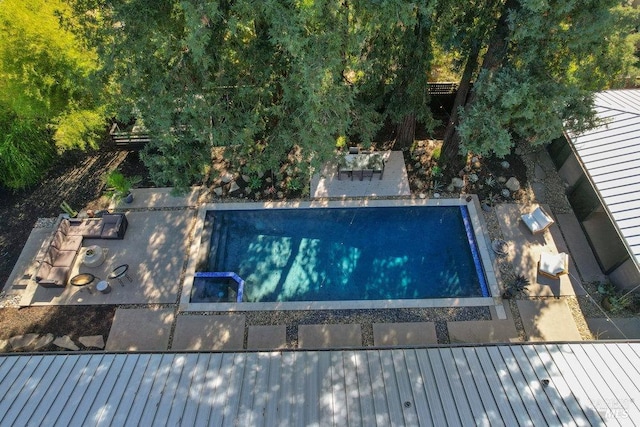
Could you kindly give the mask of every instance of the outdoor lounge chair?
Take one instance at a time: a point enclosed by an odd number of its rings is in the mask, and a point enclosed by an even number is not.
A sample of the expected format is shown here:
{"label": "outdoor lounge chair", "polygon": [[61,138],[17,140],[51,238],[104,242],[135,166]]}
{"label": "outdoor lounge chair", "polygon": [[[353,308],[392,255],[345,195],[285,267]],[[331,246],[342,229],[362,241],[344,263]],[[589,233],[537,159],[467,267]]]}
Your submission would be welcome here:
{"label": "outdoor lounge chair", "polygon": [[544,276],[554,279],[559,279],[561,275],[569,273],[568,272],[569,255],[563,252],[557,254],[547,253],[542,253],[538,265],[538,272]]}
{"label": "outdoor lounge chair", "polygon": [[543,232],[555,222],[541,207],[537,207],[533,212],[525,214],[521,216],[522,220],[534,235],[535,234]]}

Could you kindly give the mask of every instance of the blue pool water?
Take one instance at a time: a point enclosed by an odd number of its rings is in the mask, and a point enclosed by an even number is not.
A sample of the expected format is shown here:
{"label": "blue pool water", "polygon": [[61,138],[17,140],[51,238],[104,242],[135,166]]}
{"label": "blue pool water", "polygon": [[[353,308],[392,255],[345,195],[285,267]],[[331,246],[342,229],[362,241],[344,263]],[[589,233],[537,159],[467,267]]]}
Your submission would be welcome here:
{"label": "blue pool water", "polygon": [[252,302],[412,299],[488,296],[480,262],[465,207],[412,207],[284,209],[208,211],[207,226],[213,229],[207,271],[216,272],[236,272],[244,281],[244,299]]}

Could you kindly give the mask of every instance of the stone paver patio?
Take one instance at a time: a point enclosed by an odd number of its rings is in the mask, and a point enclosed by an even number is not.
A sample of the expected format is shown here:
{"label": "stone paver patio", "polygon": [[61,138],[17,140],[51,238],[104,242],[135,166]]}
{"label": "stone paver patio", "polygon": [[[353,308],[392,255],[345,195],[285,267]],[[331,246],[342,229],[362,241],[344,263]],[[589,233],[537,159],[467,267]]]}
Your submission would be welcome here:
{"label": "stone paver patio", "polygon": [[303,349],[340,348],[362,347],[362,339],[361,326],[358,324],[322,324],[320,325],[299,325],[298,330],[298,347]]}
{"label": "stone paver patio", "polygon": [[248,332],[247,349],[252,350],[260,350],[283,349],[287,347],[286,336],[286,325],[254,325],[248,327]]}
{"label": "stone paver patio", "polygon": [[578,341],[582,340],[570,310],[566,302],[562,299],[545,298],[536,300],[518,300],[517,304],[528,341]]}
{"label": "stone paver patio", "polygon": [[374,323],[373,328],[374,346],[381,347],[392,346],[390,347],[401,346],[423,345],[437,344],[437,339],[435,325],[433,322],[411,322],[409,323]]}
{"label": "stone paver patio", "polygon": [[[573,258],[570,256],[569,275],[564,275],[559,279],[551,279],[539,274],[536,268],[542,252],[556,253],[569,251],[557,224],[553,224],[549,229],[542,233],[533,235],[520,219],[522,214],[532,211],[536,206],[525,206],[513,204],[499,204],[495,209],[499,224],[505,240],[509,246],[507,258],[513,265],[517,274],[524,275],[530,282],[528,289],[529,296],[541,296],[548,297],[571,296],[585,292],[576,276],[577,272]],[[551,213],[550,208],[542,206],[547,212]]]}
{"label": "stone paver patio", "polygon": [[[62,289],[43,288],[31,280],[22,298],[21,305],[65,305],[110,304],[175,303],[180,287],[180,277],[186,258],[186,251],[191,221],[195,214],[189,210],[182,211],[159,211],[127,212],[129,226],[123,240],[84,239],[83,243],[84,247],[95,244],[108,249],[106,259],[103,264],[97,267],[88,267],[81,264],[79,256],[76,260],[70,278],[79,273],[91,273],[97,278],[91,285],[79,287],[69,285]],[[103,294],[94,289],[99,280],[106,279],[112,269],[121,264],[129,264],[128,276],[133,280],[109,280],[112,292]],[[33,259],[27,269],[33,274],[37,268]],[[49,229],[49,237],[54,229]]]}
{"label": "stone paver patio", "polygon": [[377,197],[411,195],[409,183],[402,151],[388,151],[383,154],[386,163],[382,180],[377,175],[370,180],[366,178],[361,182],[357,177],[354,181],[349,178],[338,179],[337,172],[337,163],[331,162],[325,165],[321,171],[312,177],[310,187],[311,198],[352,197],[366,197],[373,196]]}
{"label": "stone paver patio", "polygon": [[188,350],[189,351],[209,351],[232,350],[242,350],[244,346],[244,333],[246,320],[244,315],[232,314],[234,315],[213,315],[209,316],[195,315],[182,315],[177,318],[171,350],[178,351]]}
{"label": "stone paver patio", "polygon": [[105,348],[108,351],[164,351],[168,348],[171,326],[174,320],[174,309],[162,309],[137,308],[139,309],[117,309],[114,318]]}

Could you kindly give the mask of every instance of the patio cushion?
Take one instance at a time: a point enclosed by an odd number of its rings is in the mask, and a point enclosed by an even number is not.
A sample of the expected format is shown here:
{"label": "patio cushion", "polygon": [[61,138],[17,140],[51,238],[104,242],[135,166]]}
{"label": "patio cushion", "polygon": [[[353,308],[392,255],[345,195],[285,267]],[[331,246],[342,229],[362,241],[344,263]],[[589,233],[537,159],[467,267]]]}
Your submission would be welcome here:
{"label": "patio cushion", "polygon": [[539,265],[539,269],[540,273],[555,277],[568,272],[568,254],[563,252],[556,254],[546,253],[542,253],[540,257]]}
{"label": "patio cushion", "polygon": [[61,231],[57,231],[51,244],[55,248],[59,250],[68,250],[77,252],[82,245],[82,236],[65,236]]}
{"label": "patio cushion", "polygon": [[39,282],[47,277],[52,268],[52,266],[49,262],[45,261],[42,261],[36,273],[36,274],[35,278],[37,282]]}
{"label": "patio cushion", "polygon": [[76,251],[58,250],[55,248],[51,248],[50,252],[55,255],[54,261],[52,265],[55,267],[72,267],[76,257],[77,253]]}
{"label": "patio cushion", "polygon": [[526,226],[527,226],[533,234],[538,233],[543,231],[554,223],[553,219],[540,207],[537,207],[533,212],[522,215],[521,217]]}
{"label": "patio cushion", "polygon": [[125,233],[128,226],[128,222],[125,215],[121,213],[114,214],[105,214],[103,217],[103,226],[101,234],[101,239],[123,239]]}
{"label": "patio cushion", "polygon": [[51,268],[46,277],[42,279],[38,282],[40,286],[47,287],[65,287],[71,269],[67,267],[51,267]]}

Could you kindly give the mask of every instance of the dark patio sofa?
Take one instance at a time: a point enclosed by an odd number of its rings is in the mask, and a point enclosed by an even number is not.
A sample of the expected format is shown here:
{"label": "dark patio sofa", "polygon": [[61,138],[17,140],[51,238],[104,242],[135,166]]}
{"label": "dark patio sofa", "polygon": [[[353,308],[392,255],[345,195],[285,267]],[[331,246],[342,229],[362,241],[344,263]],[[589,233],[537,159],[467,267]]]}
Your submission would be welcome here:
{"label": "dark patio sofa", "polygon": [[62,219],[43,255],[35,277],[36,282],[43,287],[52,288],[64,287],[67,283],[76,258],[84,238],[93,239],[123,239],[128,225],[127,217],[122,213],[105,214],[100,218],[78,219]]}

